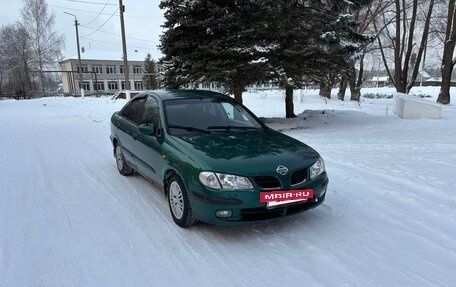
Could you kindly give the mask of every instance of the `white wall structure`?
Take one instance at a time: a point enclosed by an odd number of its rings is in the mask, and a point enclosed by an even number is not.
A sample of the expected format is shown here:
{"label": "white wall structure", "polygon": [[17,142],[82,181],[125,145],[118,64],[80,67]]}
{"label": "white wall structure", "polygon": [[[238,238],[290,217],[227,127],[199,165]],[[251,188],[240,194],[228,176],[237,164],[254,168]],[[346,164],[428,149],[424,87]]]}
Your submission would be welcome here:
{"label": "white wall structure", "polygon": [[406,94],[398,93],[394,95],[394,111],[400,118],[407,119],[440,119],[441,117],[442,109],[440,105],[418,97]]}
{"label": "white wall structure", "polygon": [[[83,74],[83,83],[82,87],[87,95],[98,93],[107,93],[114,94],[116,91],[125,90],[125,82],[124,65],[122,53],[110,51],[95,51],[89,50],[81,54],[81,62]],[[79,69],[77,56],[73,56],[65,59],[59,62],[62,73],[62,78],[63,90],[65,94],[75,94],[79,89],[79,78],[77,72]],[[147,54],[133,52],[128,54],[129,64],[129,79],[131,90],[143,90],[144,62]]]}

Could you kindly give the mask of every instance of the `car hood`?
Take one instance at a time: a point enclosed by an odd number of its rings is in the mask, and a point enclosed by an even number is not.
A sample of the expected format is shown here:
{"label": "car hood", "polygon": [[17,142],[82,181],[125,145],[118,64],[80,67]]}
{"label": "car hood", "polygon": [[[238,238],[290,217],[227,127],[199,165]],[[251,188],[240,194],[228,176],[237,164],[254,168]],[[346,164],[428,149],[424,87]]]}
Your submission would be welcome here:
{"label": "car hood", "polygon": [[270,173],[275,173],[278,166],[282,165],[288,168],[290,171],[310,166],[318,160],[319,154],[309,146],[295,139],[273,130],[268,129],[266,130],[244,131],[234,132],[219,132],[206,135],[193,135],[189,136],[175,137],[178,142],[184,146],[190,156],[191,156],[200,163],[202,169],[235,174],[252,175]]}

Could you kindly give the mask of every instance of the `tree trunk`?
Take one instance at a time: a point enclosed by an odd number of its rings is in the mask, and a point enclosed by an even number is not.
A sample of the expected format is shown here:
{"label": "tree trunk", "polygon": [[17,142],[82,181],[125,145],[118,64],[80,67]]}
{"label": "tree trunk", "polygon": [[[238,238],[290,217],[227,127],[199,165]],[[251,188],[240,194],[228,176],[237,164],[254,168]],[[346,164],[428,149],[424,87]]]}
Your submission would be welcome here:
{"label": "tree trunk", "polygon": [[361,95],[360,90],[361,92],[361,86],[357,86],[354,81],[350,81],[350,86],[351,96],[350,100],[359,102],[360,100]]}
{"label": "tree trunk", "polygon": [[362,64],[362,60],[360,63],[360,68],[358,76],[358,82],[356,79],[355,73],[352,74],[349,80],[349,86],[351,94],[350,101],[355,101],[359,102],[360,100],[361,93],[360,93],[362,82],[361,78],[362,78],[363,71]]}
{"label": "tree trunk", "polygon": [[339,87],[339,91],[337,95],[339,100],[342,101],[344,101],[346,91],[347,87],[347,83],[348,79],[346,77],[342,77],[340,81]]}
{"label": "tree trunk", "polygon": [[320,90],[319,95],[323,97],[325,97],[329,99],[331,98],[331,86],[323,82],[321,82],[320,85]]}
{"label": "tree trunk", "polygon": [[451,70],[448,76],[442,73],[442,82],[440,91],[438,97],[437,102],[443,104],[449,104],[450,102],[450,88]]}
{"label": "tree trunk", "polygon": [[360,93],[364,78],[364,60],[366,51],[367,50],[363,49],[360,57],[358,74],[356,71],[355,67],[355,63],[353,61],[353,70],[349,78],[349,84],[351,95],[351,96],[350,100],[359,102],[360,101],[361,93]]}
{"label": "tree trunk", "polygon": [[448,46],[452,46],[450,51],[453,51],[455,47],[455,43],[449,43],[449,41],[447,41],[448,45],[446,43],[445,45],[442,62],[441,73],[442,71],[442,82],[440,91],[438,97],[437,102],[443,104],[449,104],[450,102],[450,91],[452,71],[453,70],[452,55],[453,53],[447,51],[446,47]]}
{"label": "tree trunk", "polygon": [[294,112],[293,93],[293,87],[288,85],[287,85],[285,89],[285,94],[286,92],[285,99],[286,117],[287,118],[292,118],[296,117],[295,113]]}
{"label": "tree trunk", "polygon": [[232,92],[233,90],[234,98],[238,103],[242,104],[243,102],[242,94],[243,92],[243,87],[233,87]]}
{"label": "tree trunk", "polygon": [[29,96],[31,95],[32,87],[32,83],[29,70],[27,61],[25,59],[24,61],[24,75],[25,79],[24,79],[27,85],[25,91],[24,89],[24,94],[25,96]]}
{"label": "tree trunk", "polygon": [[452,71],[454,67],[453,55],[456,43],[456,13],[455,0],[450,0],[448,5],[448,15],[443,55],[441,70],[442,76],[442,83],[440,91],[437,102],[443,104],[450,104],[450,91],[451,79]]}

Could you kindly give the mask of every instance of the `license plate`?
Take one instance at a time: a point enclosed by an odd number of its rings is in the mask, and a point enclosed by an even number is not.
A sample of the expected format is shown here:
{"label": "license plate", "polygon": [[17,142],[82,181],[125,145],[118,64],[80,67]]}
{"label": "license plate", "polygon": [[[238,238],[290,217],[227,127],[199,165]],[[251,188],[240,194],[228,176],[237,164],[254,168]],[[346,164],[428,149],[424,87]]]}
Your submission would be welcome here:
{"label": "license plate", "polygon": [[305,201],[309,199],[313,198],[313,189],[304,189],[302,190],[296,190],[276,191],[260,192],[260,202],[266,203],[267,207],[271,207],[279,205],[287,204],[297,202]]}

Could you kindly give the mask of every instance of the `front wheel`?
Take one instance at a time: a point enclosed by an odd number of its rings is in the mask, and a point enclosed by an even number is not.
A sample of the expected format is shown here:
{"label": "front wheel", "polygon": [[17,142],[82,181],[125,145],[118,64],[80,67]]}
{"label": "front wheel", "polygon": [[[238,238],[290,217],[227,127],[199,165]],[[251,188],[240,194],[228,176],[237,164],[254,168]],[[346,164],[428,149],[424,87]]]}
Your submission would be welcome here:
{"label": "front wheel", "polygon": [[168,204],[169,202],[170,211],[173,219],[176,224],[181,227],[189,227],[195,224],[198,220],[192,216],[192,209],[183,183],[179,176],[173,175],[169,180],[167,186]]}

